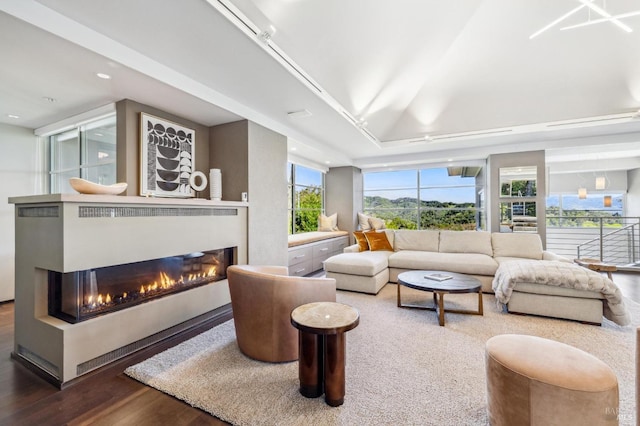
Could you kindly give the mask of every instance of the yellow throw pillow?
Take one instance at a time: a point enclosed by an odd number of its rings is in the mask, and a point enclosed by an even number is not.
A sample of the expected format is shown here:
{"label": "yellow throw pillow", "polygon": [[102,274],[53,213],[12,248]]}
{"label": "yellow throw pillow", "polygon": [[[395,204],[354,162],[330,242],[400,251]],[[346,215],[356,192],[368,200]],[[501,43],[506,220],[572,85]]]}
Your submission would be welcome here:
{"label": "yellow throw pillow", "polygon": [[364,233],[371,251],[393,251],[392,247],[388,240],[385,232],[368,231]]}
{"label": "yellow throw pillow", "polygon": [[338,230],[337,223],[337,213],[332,214],[334,215],[326,216],[320,213],[318,220],[318,231],[325,232],[335,231]]}
{"label": "yellow throw pillow", "polygon": [[359,250],[360,252],[369,250],[369,245],[367,240],[363,232],[361,231],[355,231],[353,234],[359,246]]}

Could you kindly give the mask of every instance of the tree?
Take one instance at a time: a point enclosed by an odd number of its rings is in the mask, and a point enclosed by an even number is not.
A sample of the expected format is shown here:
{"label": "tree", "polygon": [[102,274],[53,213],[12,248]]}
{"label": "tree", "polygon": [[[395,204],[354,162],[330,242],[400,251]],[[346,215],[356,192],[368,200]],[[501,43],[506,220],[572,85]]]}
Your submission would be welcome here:
{"label": "tree", "polygon": [[312,186],[297,192],[297,205],[295,211],[295,233],[318,231],[318,218],[322,211],[322,200],[320,188],[316,186]]}

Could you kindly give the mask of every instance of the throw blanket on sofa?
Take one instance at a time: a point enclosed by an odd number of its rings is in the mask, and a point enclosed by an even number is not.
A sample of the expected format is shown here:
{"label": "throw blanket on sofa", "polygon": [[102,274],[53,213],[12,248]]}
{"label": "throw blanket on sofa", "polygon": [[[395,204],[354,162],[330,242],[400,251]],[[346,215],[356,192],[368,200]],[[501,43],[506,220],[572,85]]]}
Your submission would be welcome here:
{"label": "throw blanket on sofa", "polygon": [[602,293],[604,301],[604,317],[620,325],[630,325],[630,317],[624,304],[620,289],[609,279],[601,274],[575,264],[557,261],[521,260],[502,262],[496,271],[492,286],[499,304],[507,304],[515,287],[518,283],[529,283],[555,286]]}

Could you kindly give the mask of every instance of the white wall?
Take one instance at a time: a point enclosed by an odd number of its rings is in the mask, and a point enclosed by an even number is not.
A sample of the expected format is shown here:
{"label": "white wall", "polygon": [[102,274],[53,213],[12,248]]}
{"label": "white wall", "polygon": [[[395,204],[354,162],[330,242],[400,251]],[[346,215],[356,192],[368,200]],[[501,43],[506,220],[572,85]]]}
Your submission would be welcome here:
{"label": "white wall", "polygon": [[605,176],[607,183],[607,190],[625,192],[628,186],[627,171],[609,171],[607,172],[592,172],[570,173],[551,173],[549,177],[549,193],[577,193],[579,187],[585,187],[589,193],[596,192],[604,193],[601,190],[597,191],[595,188],[595,181],[597,176]]}
{"label": "white wall", "polygon": [[41,193],[41,175],[40,158],[38,154],[38,140],[31,129],[8,125],[0,123],[0,174],[0,277],[0,301],[14,300],[15,262],[15,234],[14,205],[8,203],[8,198],[14,196],[32,195]]}
{"label": "white wall", "polygon": [[628,190],[626,204],[627,208],[625,214],[626,216],[635,217],[640,217],[640,169],[635,169],[633,170],[629,170],[627,173]]}

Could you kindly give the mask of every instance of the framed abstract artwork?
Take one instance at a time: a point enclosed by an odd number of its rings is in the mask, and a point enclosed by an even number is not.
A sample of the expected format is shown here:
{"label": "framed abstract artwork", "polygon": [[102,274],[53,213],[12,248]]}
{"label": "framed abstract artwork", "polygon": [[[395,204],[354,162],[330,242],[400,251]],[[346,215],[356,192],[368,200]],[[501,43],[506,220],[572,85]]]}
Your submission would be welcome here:
{"label": "framed abstract artwork", "polygon": [[194,169],[195,130],[187,128],[178,124],[143,113],[141,113],[141,140],[140,195],[145,196],[173,197],[190,198],[195,196],[195,193],[188,182]]}

